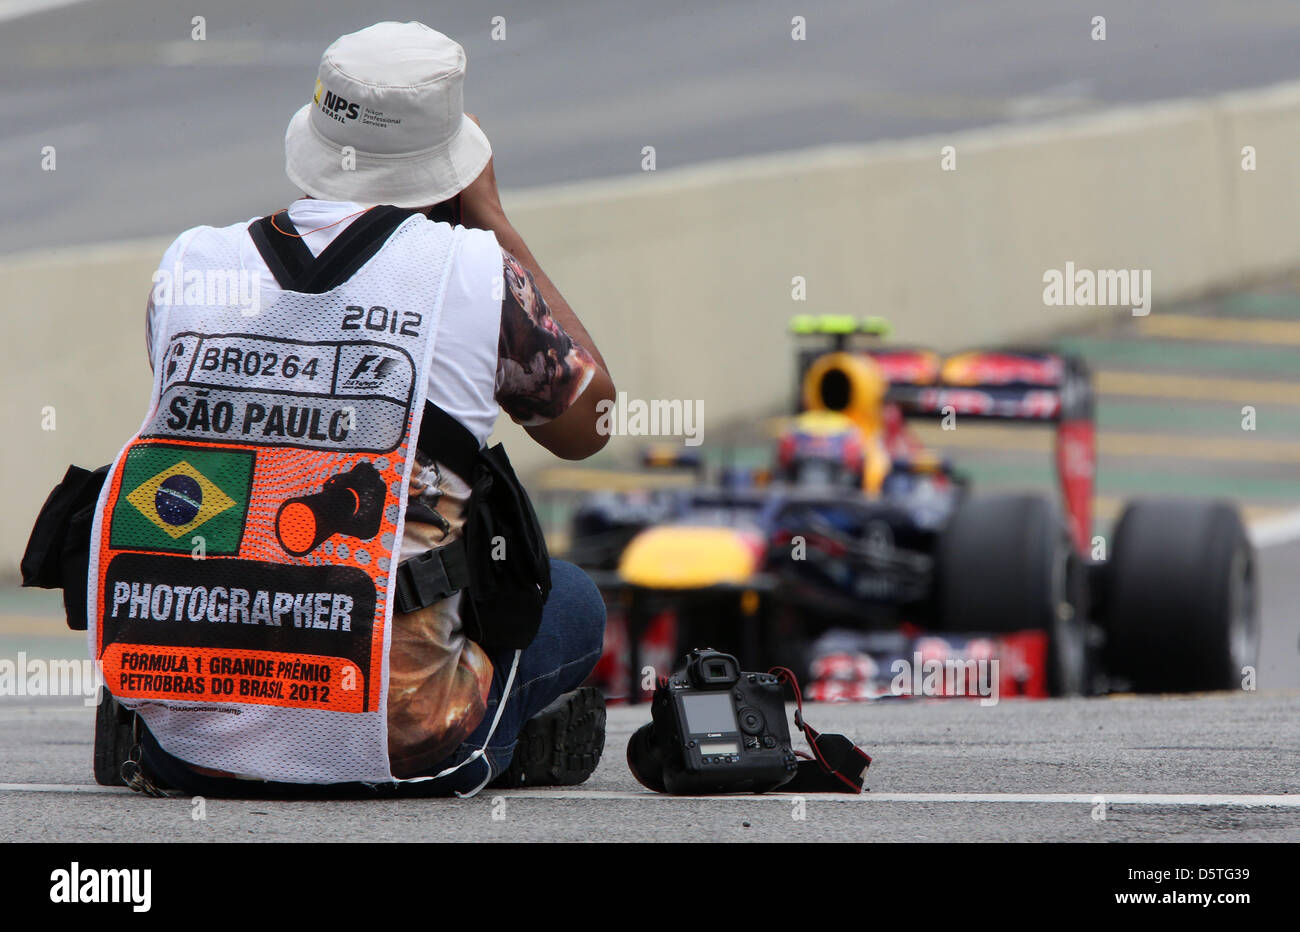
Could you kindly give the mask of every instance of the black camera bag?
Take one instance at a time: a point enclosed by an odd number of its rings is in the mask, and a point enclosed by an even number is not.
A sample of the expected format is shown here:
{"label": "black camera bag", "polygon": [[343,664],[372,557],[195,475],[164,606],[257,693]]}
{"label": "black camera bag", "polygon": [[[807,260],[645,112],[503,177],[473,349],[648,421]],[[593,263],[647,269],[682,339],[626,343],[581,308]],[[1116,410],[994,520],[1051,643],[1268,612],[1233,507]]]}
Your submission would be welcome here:
{"label": "black camera bag", "polygon": [[71,464],[62,480],[50,493],[38,514],[20,565],[23,587],[62,588],[67,624],[72,630],[86,630],[88,621],[86,600],[90,539],[97,500],[110,468],[106,465],[92,471]]}
{"label": "black camera bag", "polygon": [[[468,589],[462,603],[462,618],[467,636],[487,649],[522,649],[532,642],[540,625],[542,610],[551,588],[550,561],[544,534],[534,509],[501,444],[481,449],[468,429],[432,402],[426,402],[418,447],[461,477],[471,488],[462,540],[403,563],[399,568],[399,612],[421,607],[460,589]],[[437,585],[421,587],[419,578],[432,575],[439,580]],[[446,588],[439,592],[444,573]]]}

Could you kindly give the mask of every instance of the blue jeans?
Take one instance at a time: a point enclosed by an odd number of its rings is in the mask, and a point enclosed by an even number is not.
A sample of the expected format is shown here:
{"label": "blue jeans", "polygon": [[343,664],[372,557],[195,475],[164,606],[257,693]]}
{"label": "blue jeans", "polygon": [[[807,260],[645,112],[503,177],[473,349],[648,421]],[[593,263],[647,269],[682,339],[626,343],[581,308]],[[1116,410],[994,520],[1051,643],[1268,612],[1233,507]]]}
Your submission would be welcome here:
{"label": "blue jeans", "polygon": [[436,780],[392,785],[343,784],[325,785],[276,783],[218,778],[198,774],[159,747],[146,728],[143,738],[144,766],[161,781],[189,795],[220,797],[297,798],[343,798],[385,796],[444,796],[472,791],[508,767],[522,725],[560,696],[578,687],[593,669],[602,652],[606,609],[598,588],[582,570],[570,563],[551,559],[552,586],[535,640],[521,652],[511,689],[491,739],[487,740],[515,656],[512,650],[491,655],[494,671],[483,721],[450,758],[430,768],[425,775],[432,776],[466,761],[480,749],[485,751],[479,758]]}
{"label": "blue jeans", "polygon": [[[518,734],[525,723],[557,698],[581,685],[594,667],[602,652],[605,621],[605,604],[597,587],[581,569],[569,563],[552,559],[552,590],[544,607],[542,621],[536,638],[520,655],[511,690],[491,739],[487,738],[499,706],[515,652],[505,651],[491,655],[494,672],[483,721],[454,754],[426,772],[430,776],[464,763],[455,772],[426,784],[424,791],[439,795],[472,791],[489,779],[488,764],[494,777],[510,764]],[[463,763],[480,748],[486,751],[478,761]]]}

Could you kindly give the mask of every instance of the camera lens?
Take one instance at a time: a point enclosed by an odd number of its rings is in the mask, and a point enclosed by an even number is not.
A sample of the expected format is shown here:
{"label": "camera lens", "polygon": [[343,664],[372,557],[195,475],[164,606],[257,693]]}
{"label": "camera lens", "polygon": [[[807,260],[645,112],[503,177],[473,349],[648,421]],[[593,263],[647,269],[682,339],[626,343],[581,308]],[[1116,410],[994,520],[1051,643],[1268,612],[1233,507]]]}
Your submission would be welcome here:
{"label": "camera lens", "polygon": [[361,462],[348,472],[335,475],[325,481],[320,492],[287,500],[279,508],[275,523],[277,538],[287,554],[304,557],[334,534],[338,533],[369,541],[378,533],[382,519],[386,493],[384,482],[379,472],[369,462]]}
{"label": "camera lens", "polygon": [[741,730],[748,734],[756,735],[762,732],[765,726],[765,719],[760,711],[752,707],[746,707],[738,710],[738,718]]}
{"label": "camera lens", "polygon": [[663,769],[663,762],[655,743],[654,722],[642,726],[632,735],[627,748],[627,762],[634,777],[644,786],[652,791],[662,793],[666,792]]}

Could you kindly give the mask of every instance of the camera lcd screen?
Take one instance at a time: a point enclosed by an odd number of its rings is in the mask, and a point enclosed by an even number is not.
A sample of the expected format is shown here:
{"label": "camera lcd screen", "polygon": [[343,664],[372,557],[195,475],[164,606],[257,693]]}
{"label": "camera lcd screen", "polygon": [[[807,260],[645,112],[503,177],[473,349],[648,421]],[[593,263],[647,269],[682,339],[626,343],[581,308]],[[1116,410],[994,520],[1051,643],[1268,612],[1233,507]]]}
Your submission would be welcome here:
{"label": "camera lcd screen", "polygon": [[724,692],[687,695],[682,697],[682,701],[689,732],[694,734],[736,732],[737,730],[730,694]]}
{"label": "camera lcd screen", "polygon": [[705,755],[728,754],[734,755],[739,753],[739,745],[734,742],[704,742],[699,745],[700,754]]}

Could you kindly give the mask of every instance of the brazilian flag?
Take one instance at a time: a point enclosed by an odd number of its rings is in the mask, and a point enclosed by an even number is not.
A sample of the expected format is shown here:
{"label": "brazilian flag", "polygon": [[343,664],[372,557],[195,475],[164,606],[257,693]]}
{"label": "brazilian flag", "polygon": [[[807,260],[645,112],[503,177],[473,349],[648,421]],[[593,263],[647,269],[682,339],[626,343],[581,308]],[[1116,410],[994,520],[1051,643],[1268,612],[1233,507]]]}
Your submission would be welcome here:
{"label": "brazilian flag", "polygon": [[135,445],[128,453],[124,464],[119,496],[112,516],[110,546],[114,549],[191,553],[195,536],[202,536],[207,555],[237,555],[242,536],[250,497],[254,455],[251,451],[228,450],[164,444]]}

